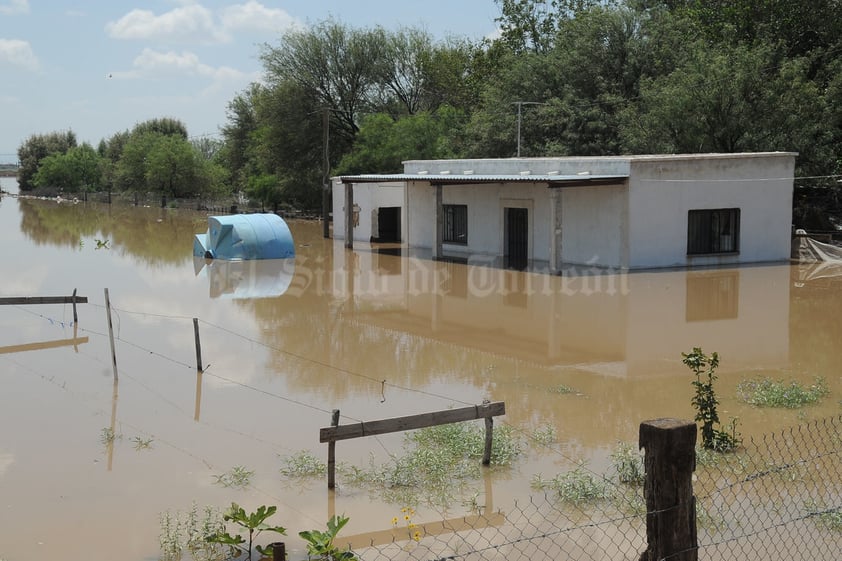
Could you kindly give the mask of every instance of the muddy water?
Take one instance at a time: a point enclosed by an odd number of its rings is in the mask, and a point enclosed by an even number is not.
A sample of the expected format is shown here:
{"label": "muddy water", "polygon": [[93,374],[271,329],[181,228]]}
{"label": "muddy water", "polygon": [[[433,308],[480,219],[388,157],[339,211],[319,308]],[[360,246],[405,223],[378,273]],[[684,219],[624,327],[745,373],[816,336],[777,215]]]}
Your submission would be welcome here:
{"label": "muddy water", "polygon": [[[1,296],[55,296],[77,293],[90,299],[79,307],[77,325],[70,305],[0,306],[0,558],[9,561],[38,558],[147,560],[158,558],[159,513],[206,505],[279,505],[274,522],[298,530],[321,527],[332,512],[350,515],[349,534],[386,530],[402,505],[385,504],[366,492],[341,485],[336,496],[327,493],[325,481],[289,482],[280,477],[281,458],[305,449],[325,458],[326,446],[318,443],[319,428],[329,425],[331,410],[340,409],[343,423],[439,410],[489,400],[506,402],[505,422],[525,434],[553,426],[558,442],[549,448],[531,447],[513,470],[496,472],[478,486],[480,500],[497,508],[530,493],[529,480],[536,472],[549,476],[582,460],[600,470],[617,441],[635,441],[640,420],[666,416],[692,418],[690,377],[679,355],[695,346],[720,353],[720,417],[738,417],[743,435],[755,435],[841,412],[842,278],[787,265],[612,275],[602,270],[570,270],[562,277],[424,260],[360,245],[353,253],[322,237],[320,224],[291,222],[298,253],[294,261],[236,264],[193,262],[192,235],[206,230],[206,217],[196,212],[34,201],[4,196],[0,201],[0,237],[3,241]],[[755,409],[737,401],[735,387],[741,379],[762,375],[808,382],[822,375],[832,393],[820,405],[796,411]],[[362,467],[404,449],[399,434],[337,443],[338,461]],[[239,465],[256,472],[248,489],[232,489],[215,484],[216,477]],[[114,380],[105,306],[106,287],[112,304],[118,379]],[[198,376],[193,317],[198,319],[204,375]],[[419,505],[416,521],[440,519],[443,513]],[[302,556],[302,544],[289,537],[292,560]],[[446,516],[464,515],[464,506],[455,503]]]}

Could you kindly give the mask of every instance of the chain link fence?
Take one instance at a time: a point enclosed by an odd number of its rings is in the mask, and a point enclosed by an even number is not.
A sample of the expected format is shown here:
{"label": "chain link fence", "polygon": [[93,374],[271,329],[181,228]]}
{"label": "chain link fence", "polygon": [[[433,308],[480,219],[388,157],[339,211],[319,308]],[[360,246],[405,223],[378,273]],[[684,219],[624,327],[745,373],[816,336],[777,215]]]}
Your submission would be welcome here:
{"label": "chain link fence", "polygon": [[[842,554],[842,416],[805,424],[783,432],[748,439],[737,453],[724,454],[698,450],[694,487],[699,560],[763,559],[767,561],[816,560],[837,561]],[[451,520],[397,528],[376,535],[362,536],[351,545],[362,561],[411,560],[437,561],[598,560],[637,560],[647,547],[646,518],[641,486],[615,483],[615,474],[605,474],[608,492],[583,501],[562,500],[562,493],[540,493],[495,511]]]}

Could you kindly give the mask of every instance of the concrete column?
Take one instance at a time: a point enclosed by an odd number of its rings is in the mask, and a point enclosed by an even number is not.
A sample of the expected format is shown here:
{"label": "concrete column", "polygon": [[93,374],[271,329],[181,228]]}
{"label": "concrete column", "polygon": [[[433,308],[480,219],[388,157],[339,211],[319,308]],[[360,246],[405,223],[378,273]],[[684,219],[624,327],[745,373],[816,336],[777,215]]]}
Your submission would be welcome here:
{"label": "concrete column", "polygon": [[439,184],[434,185],[435,191],[435,218],[436,222],[435,227],[435,238],[433,248],[433,259],[440,259],[443,255],[442,245],[443,243],[443,230],[444,226],[443,221],[442,184]]}
{"label": "concrete column", "polygon": [[563,262],[562,255],[562,194],[560,188],[550,188],[550,238],[549,267],[551,273],[559,273]]}
{"label": "concrete column", "polygon": [[353,183],[347,182],[349,183],[345,183],[345,247],[353,250],[353,230],[354,226],[353,219],[354,218],[353,213],[354,202],[353,197]]}

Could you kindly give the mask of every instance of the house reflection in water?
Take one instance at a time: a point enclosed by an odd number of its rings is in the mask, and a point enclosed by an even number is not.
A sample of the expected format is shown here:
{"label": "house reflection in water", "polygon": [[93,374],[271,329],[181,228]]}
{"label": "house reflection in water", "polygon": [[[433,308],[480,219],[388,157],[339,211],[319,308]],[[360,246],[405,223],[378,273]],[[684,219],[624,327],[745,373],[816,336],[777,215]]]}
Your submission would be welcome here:
{"label": "house reflection in water", "polygon": [[332,295],[357,322],[550,366],[569,366],[603,375],[625,377],[656,376],[683,371],[680,354],[698,346],[726,357],[720,371],[744,368],[781,368],[787,364],[789,347],[790,265],[750,266],[737,268],[616,273],[598,268],[566,270],[562,276],[500,269],[472,263],[434,261],[378,252],[377,248],[348,252],[337,243],[334,250]]}

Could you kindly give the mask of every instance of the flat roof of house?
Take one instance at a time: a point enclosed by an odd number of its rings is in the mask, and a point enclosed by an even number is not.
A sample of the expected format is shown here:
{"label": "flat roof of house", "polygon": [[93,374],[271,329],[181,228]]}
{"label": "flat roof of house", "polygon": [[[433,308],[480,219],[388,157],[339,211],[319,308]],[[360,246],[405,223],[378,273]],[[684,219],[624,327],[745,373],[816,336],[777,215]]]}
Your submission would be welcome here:
{"label": "flat roof of house", "polygon": [[518,183],[545,183],[550,187],[569,187],[614,184],[623,183],[629,178],[628,174],[605,175],[577,174],[573,175],[543,174],[497,174],[491,175],[460,173],[446,174],[432,174],[419,173],[415,174],[373,174],[342,176],[335,178],[344,183],[380,183],[403,182],[424,182],[437,185]]}

